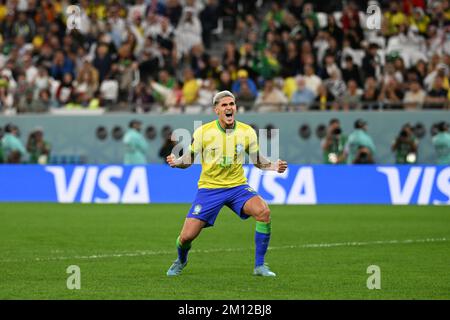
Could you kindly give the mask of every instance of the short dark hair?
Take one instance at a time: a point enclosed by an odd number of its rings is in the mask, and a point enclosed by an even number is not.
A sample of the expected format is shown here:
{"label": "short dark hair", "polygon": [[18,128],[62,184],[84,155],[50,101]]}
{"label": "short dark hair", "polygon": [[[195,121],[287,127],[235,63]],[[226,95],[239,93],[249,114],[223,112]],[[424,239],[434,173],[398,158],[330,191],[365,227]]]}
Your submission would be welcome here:
{"label": "short dark hair", "polygon": [[447,122],[443,121],[441,122],[439,122],[437,126],[438,131],[443,132],[448,130],[449,126],[449,124]]}
{"label": "short dark hair", "polygon": [[360,129],[364,127],[367,123],[363,119],[359,119],[355,121],[354,126],[355,129]]}
{"label": "short dark hair", "polygon": [[332,118],[331,120],[330,118],[329,125],[331,125],[335,123],[340,123],[340,120],[336,118]]}
{"label": "short dark hair", "polygon": [[135,119],[134,119],[130,121],[129,124],[129,128],[135,127],[134,126],[134,125],[143,123],[139,120]]}

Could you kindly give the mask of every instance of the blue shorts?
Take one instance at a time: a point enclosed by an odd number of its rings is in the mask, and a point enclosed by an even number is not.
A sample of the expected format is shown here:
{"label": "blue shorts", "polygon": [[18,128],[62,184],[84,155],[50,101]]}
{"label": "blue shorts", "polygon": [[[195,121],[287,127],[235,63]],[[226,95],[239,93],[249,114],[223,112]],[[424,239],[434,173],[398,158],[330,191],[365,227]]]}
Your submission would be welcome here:
{"label": "blue shorts", "polygon": [[223,206],[227,206],[233,211],[242,219],[246,219],[251,217],[242,212],[245,203],[251,198],[257,195],[257,192],[247,185],[241,185],[230,188],[222,188],[210,189],[204,188],[198,189],[197,195],[187,216],[187,218],[194,218],[202,220],[206,222],[205,227],[213,226],[218,214]]}

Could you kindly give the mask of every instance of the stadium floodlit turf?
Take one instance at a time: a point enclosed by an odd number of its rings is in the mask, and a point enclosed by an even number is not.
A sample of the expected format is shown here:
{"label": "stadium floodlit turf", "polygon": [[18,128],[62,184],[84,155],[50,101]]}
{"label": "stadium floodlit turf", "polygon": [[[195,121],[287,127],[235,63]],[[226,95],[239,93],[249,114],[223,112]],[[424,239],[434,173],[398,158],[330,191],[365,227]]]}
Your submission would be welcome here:
{"label": "stadium floodlit turf", "polygon": [[[272,206],[272,238],[267,258],[271,268],[279,275],[275,278],[252,277],[254,249],[253,240],[255,224],[253,220],[242,221],[228,209],[223,209],[213,228],[205,229],[193,246],[188,265],[181,276],[169,278],[164,274],[176,256],[175,241],[189,205],[140,205],[0,204],[0,299],[450,299],[450,208],[443,206]],[[68,275],[65,270],[71,265],[78,265],[81,271],[81,290],[69,290],[66,286]],[[381,290],[369,290],[366,285],[369,265],[378,265],[381,271]]]}

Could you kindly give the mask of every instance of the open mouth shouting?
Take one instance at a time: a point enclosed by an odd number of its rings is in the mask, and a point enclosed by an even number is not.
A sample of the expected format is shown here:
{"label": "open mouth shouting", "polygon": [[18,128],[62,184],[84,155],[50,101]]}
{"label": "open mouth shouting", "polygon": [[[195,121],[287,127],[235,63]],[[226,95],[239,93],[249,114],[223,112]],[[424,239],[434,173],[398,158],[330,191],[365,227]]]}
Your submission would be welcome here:
{"label": "open mouth shouting", "polygon": [[225,119],[227,123],[228,124],[232,124],[234,120],[234,114],[233,110],[226,110],[225,113]]}

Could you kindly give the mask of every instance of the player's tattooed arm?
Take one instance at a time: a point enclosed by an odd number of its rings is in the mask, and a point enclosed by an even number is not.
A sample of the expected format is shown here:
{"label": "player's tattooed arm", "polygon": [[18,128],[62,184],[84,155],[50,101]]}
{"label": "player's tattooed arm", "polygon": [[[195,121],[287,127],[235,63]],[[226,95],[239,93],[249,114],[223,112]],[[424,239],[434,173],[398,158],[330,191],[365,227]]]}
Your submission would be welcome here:
{"label": "player's tattooed arm", "polygon": [[260,152],[255,152],[257,153],[252,153],[251,152],[250,157],[254,165],[258,168],[262,170],[273,171],[275,171],[279,173],[284,173],[287,168],[287,162],[282,160],[277,160],[276,162],[272,162],[268,159],[263,156]]}
{"label": "player's tattooed arm", "polygon": [[170,154],[166,159],[167,163],[173,168],[179,168],[184,169],[190,167],[193,163],[195,158],[195,154],[190,152],[186,152],[188,153],[183,154],[183,156],[176,158],[174,154]]}

